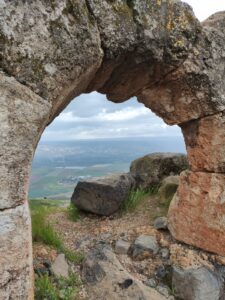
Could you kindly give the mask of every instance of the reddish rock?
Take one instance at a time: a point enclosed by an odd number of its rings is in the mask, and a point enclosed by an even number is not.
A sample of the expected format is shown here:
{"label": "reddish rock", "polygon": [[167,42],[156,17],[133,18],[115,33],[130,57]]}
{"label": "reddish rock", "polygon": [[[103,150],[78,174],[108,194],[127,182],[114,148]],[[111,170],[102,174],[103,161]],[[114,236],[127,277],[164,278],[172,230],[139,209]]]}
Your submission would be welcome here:
{"label": "reddish rock", "polygon": [[224,112],[189,122],[181,126],[185,139],[188,154],[189,162],[193,171],[200,171],[221,172],[225,172],[225,137],[224,133],[225,129],[225,114]]}
{"label": "reddish rock", "polygon": [[168,218],[168,226],[171,233],[176,239],[214,253],[225,255],[225,204],[225,193],[224,189],[225,183],[225,175],[223,174],[196,172],[186,171],[181,173],[178,191],[173,200],[169,209]]}

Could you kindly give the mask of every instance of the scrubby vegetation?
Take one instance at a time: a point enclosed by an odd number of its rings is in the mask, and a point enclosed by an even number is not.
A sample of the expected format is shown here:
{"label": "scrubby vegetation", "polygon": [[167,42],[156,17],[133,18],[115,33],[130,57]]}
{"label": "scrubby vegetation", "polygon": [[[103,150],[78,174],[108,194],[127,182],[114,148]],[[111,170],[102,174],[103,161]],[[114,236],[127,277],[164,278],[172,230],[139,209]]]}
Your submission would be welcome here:
{"label": "scrubby vegetation", "polygon": [[81,282],[76,274],[77,273],[70,272],[69,276],[68,278],[60,277],[61,278],[49,277],[48,275],[44,275],[36,278],[35,283],[35,299],[38,300],[44,300],[42,299],[51,300],[70,300],[79,299],[78,296],[78,292],[81,285]]}
{"label": "scrubby vegetation", "polygon": [[121,207],[122,211],[127,212],[135,210],[136,208],[145,198],[154,194],[157,193],[158,188],[156,187],[152,187],[152,188],[147,190],[145,189],[138,189],[130,191],[130,192],[127,198],[124,202]]}
{"label": "scrubby vegetation", "polygon": [[34,242],[41,242],[47,245],[52,246],[57,249],[59,249],[59,250],[63,248],[61,240],[57,233],[54,230],[51,224],[46,220],[48,215],[53,208],[46,207],[41,205],[37,205],[37,203],[33,204],[33,202],[30,207],[31,207],[32,224],[32,237]]}
{"label": "scrubby vegetation", "polygon": [[[59,209],[59,206],[62,205],[63,201],[41,200],[31,200],[30,205],[32,221],[32,234],[33,242],[39,242],[53,247],[59,251],[64,253],[68,261],[78,264],[82,262],[83,258],[83,254],[79,252],[73,251],[65,247],[59,235],[55,231],[52,225],[48,220],[48,215]],[[69,216],[74,220],[76,220],[80,217],[75,206],[70,206],[68,210]]]}
{"label": "scrubby vegetation", "polygon": [[68,216],[70,220],[75,221],[79,220],[80,218],[79,211],[76,206],[72,203],[71,203],[67,209]]}
{"label": "scrubby vegetation", "polygon": [[81,264],[84,259],[84,257],[83,253],[75,251],[69,250],[71,249],[64,248],[63,251],[67,260],[73,263],[77,264]]}
{"label": "scrubby vegetation", "polygon": [[[64,253],[67,260],[68,261],[74,264],[81,264],[84,258],[83,254],[66,248],[63,243],[59,235],[55,231],[52,225],[48,220],[49,214],[56,212],[63,203],[63,201],[41,200],[31,200],[30,205],[32,220],[32,237],[34,242],[42,243],[53,247],[60,252]],[[78,299],[78,292],[80,288],[81,282],[77,274],[71,271],[68,278],[61,277],[57,278],[54,276],[50,276],[46,274],[36,277],[35,282],[35,300],[41,300],[45,299],[48,300],[71,300]],[[74,220],[78,218],[75,207],[70,207],[68,211]],[[77,217],[75,219],[75,213]]]}

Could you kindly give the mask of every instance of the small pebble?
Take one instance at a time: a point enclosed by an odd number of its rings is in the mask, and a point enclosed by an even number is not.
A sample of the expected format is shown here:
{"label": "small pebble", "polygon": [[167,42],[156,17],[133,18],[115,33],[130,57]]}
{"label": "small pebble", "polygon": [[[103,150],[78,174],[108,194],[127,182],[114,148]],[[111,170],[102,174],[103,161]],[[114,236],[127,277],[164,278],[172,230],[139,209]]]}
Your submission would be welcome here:
{"label": "small pebble", "polygon": [[148,279],[145,283],[146,285],[152,288],[155,288],[157,285],[157,283],[155,279],[153,278]]}

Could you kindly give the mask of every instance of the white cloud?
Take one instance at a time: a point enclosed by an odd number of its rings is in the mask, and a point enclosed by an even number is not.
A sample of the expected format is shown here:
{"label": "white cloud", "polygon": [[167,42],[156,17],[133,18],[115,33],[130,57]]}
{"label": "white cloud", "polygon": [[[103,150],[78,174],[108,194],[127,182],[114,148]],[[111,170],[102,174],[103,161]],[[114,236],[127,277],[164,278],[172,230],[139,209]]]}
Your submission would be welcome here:
{"label": "white cloud", "polygon": [[175,126],[171,127],[167,125],[150,110],[140,103],[134,98],[126,102],[118,104],[113,103],[107,100],[105,96],[95,92],[87,95],[82,95],[74,100],[54,121],[45,131],[42,138],[44,140],[56,140],[60,141],[67,140],[88,139],[105,138],[143,137],[162,136],[182,136],[179,128]]}
{"label": "white cloud", "polygon": [[150,110],[140,105],[140,107],[134,108],[136,107],[131,107],[129,106],[113,112],[102,109],[98,114],[90,116],[83,117],[77,116],[76,117],[75,112],[70,111],[62,112],[56,120],[57,122],[68,123],[78,123],[82,121],[83,122],[84,121],[88,123],[93,122],[99,122],[110,121],[114,122],[131,120],[136,118],[139,117],[148,115],[152,114]]}

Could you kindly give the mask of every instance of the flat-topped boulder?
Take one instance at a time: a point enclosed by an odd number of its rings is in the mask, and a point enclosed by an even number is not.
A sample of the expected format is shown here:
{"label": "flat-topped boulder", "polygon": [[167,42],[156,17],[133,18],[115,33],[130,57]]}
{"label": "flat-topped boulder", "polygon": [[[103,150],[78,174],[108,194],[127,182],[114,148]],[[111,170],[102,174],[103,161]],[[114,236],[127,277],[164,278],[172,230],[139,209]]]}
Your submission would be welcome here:
{"label": "flat-topped boulder", "polygon": [[136,182],[136,187],[141,188],[149,188],[153,186],[159,185],[165,177],[170,176],[179,175],[181,171],[182,171],[188,168],[188,163],[186,155],[179,153],[153,153],[148,155],[147,155],[137,159],[132,162],[130,167],[130,171]]}
{"label": "flat-topped boulder", "polygon": [[78,209],[97,214],[107,216],[112,214],[118,210],[123,202],[126,200],[133,185],[133,181],[132,177],[128,174],[124,173],[125,174],[114,174],[109,176],[103,177],[97,177],[84,181],[80,181],[75,188],[74,192],[70,201],[75,204]]}

